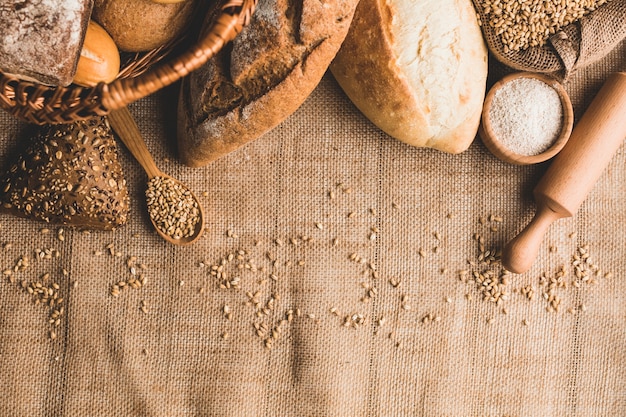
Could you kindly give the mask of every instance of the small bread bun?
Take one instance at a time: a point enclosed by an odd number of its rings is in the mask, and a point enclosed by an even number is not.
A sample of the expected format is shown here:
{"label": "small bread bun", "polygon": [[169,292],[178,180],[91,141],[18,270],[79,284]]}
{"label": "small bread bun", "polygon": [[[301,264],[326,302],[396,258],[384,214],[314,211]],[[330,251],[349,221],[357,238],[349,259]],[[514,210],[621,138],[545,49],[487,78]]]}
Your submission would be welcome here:
{"label": "small bread bun", "polygon": [[94,21],[90,21],[87,30],[84,43],[81,52],[73,82],[78,85],[90,87],[96,85],[100,82],[108,83],[114,80],[118,74],[120,69],[120,56],[116,45],[113,40],[103,28]]}
{"label": "small bread bun", "polygon": [[434,148],[449,153],[460,153],[468,148],[476,136],[485,95],[487,72],[487,51],[471,0],[360,0],[350,31],[330,68],[337,81],[352,101],[370,121],[391,136],[413,146]]}
{"label": "small bread bun", "polygon": [[7,75],[11,74],[22,80],[35,82],[53,86],[67,86],[72,83],[91,12],[93,0],[45,0],[10,1],[4,0],[0,2],[0,70]]}
{"label": "small bread bun", "polygon": [[[157,2],[152,0],[95,0],[92,18],[102,25],[113,39],[121,51],[130,52],[138,52],[151,50],[163,45],[180,36],[188,26],[192,18],[192,14],[195,9],[195,1],[187,0],[174,3]],[[207,0],[197,0],[203,2]]]}
{"label": "small bread bun", "polygon": [[125,178],[118,158],[116,142],[107,120],[101,116],[68,124],[48,125],[40,127],[35,135],[24,140],[25,147],[0,177],[0,210],[18,216],[32,218],[46,222],[97,230],[113,230],[125,224],[129,214],[129,197]]}

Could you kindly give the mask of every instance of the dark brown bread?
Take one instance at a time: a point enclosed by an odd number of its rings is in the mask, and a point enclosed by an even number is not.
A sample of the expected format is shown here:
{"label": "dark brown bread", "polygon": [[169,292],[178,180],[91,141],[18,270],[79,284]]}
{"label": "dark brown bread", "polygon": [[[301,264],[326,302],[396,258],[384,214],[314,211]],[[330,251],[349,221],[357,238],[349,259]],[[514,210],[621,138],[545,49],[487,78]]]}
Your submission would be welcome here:
{"label": "dark brown bread", "polygon": [[99,118],[62,125],[45,126],[33,137],[24,150],[0,178],[0,199],[2,210],[17,215],[35,218],[46,222],[76,226],[91,229],[112,230],[126,223],[129,207],[129,198],[125,180],[117,155],[117,147],[109,126],[105,119]]}
{"label": "dark brown bread", "polygon": [[251,22],[234,41],[200,69],[190,75],[182,82],[178,114],[178,142],[181,161],[190,166],[201,166],[233,151],[269,131],[294,112],[304,101],[319,82],[338,50],[347,33],[358,0],[332,0],[321,2],[317,0],[260,0]]}
{"label": "dark brown bread", "polygon": [[163,4],[148,0],[95,0],[92,18],[100,24],[113,39],[120,50],[128,52],[135,52],[152,50],[177,38],[186,30],[195,9],[196,1],[206,2],[208,0],[187,0],[177,3]]}
{"label": "dark brown bread", "polygon": [[46,0],[25,0],[21,1],[0,1],[0,70],[23,79],[32,80],[51,85],[68,85],[72,82],[92,8],[93,0]]}

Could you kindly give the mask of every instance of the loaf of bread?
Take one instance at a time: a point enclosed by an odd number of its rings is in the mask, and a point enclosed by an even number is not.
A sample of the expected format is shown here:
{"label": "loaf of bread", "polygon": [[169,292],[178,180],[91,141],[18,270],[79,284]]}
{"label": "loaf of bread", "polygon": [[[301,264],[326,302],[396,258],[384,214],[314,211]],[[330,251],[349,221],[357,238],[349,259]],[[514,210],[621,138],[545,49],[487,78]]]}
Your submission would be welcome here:
{"label": "loaf of bread", "polygon": [[277,125],[296,110],[318,84],[346,35],[358,0],[260,0],[251,21],[231,44],[201,68],[182,81],[178,115],[178,136],[179,152],[182,162],[190,166],[204,165],[230,152],[259,137]]}
{"label": "loaf of bread", "polygon": [[17,157],[13,159],[5,173],[0,176],[0,206],[3,211],[20,216],[33,218],[46,222],[90,229],[112,230],[126,223],[129,209],[129,197],[125,179],[118,159],[116,142],[107,121],[102,116],[93,119],[66,124],[42,126],[34,136],[24,143],[25,147]]}
{"label": "loaf of bread", "polygon": [[350,31],[330,68],[334,76],[347,95],[368,119],[392,137],[417,147],[428,147],[451,153],[458,153],[467,149],[476,136],[485,95],[487,71],[487,51],[471,0],[360,0]]}
{"label": "loaf of bread", "polygon": [[93,0],[33,0],[9,1],[1,0],[0,5],[0,70],[5,73],[14,75],[21,79],[35,81],[45,84],[66,86],[72,82],[93,5]]}

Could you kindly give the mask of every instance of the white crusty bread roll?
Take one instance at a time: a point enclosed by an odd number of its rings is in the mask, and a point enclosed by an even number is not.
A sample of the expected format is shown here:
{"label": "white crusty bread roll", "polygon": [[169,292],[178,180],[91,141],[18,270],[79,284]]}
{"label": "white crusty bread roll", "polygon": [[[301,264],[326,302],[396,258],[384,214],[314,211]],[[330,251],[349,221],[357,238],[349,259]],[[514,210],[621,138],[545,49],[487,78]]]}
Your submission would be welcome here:
{"label": "white crusty bread roll", "polygon": [[330,68],[337,81],[352,101],[368,119],[391,136],[416,147],[428,147],[451,153],[460,153],[469,147],[477,133],[485,93],[487,72],[487,51],[471,0],[360,0],[348,35]]}

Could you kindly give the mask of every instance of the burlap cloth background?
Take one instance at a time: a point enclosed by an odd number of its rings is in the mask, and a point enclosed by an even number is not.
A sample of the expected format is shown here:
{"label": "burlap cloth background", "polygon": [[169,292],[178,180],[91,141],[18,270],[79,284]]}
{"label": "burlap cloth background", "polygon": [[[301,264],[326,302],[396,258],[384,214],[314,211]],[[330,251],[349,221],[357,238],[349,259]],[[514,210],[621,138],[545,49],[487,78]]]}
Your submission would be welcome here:
{"label": "burlap cloth background", "polygon": [[[5,216],[0,219],[0,240],[6,244],[0,254],[3,269],[12,267],[21,255],[32,255],[35,249],[58,249],[59,258],[35,260],[18,278],[31,281],[48,271],[60,285],[67,311],[52,341],[46,308],[34,305],[23,289],[3,278],[0,287],[0,416],[625,416],[626,412],[626,157],[622,147],[575,218],[560,220],[551,227],[532,270],[510,280],[511,299],[499,306],[483,300],[476,285],[459,281],[457,272],[478,255],[473,233],[484,235],[487,246],[500,246],[528,222],[535,211],[530,192],[546,165],[518,167],[505,164],[492,157],[478,140],[463,154],[457,156],[408,147],[381,134],[355,110],[328,74],[300,110],[266,137],[203,169],[187,169],[176,162],[174,135],[176,89],[170,89],[131,106],[161,168],[191,185],[202,197],[209,220],[205,239],[188,248],[171,247],[150,231],[142,200],[145,177],[123,147],[120,153],[133,198],[131,221],[117,232],[84,234],[66,229],[64,242],[40,233],[41,223]],[[570,262],[577,246],[586,243],[601,271],[596,283],[557,289],[562,301],[559,313],[547,312],[539,279],[542,272],[551,277],[562,264],[568,268],[567,284],[574,279]],[[578,116],[610,72],[626,69],[626,42],[605,59],[574,76],[568,85]],[[147,286],[113,298],[108,292],[115,282],[130,277],[125,261],[131,255],[146,265]],[[252,324],[276,325],[292,309],[302,314],[283,327],[271,350],[267,350]],[[246,251],[242,261],[225,262],[229,279],[240,278],[239,288],[221,289],[209,266],[240,250]],[[25,126],[1,113],[2,159],[19,138]],[[263,308],[272,294],[281,297],[259,318],[245,293],[255,293]],[[341,326],[346,315],[362,314],[366,321],[357,328]],[[538,295],[530,302],[520,290],[530,284]],[[258,270],[238,269],[236,264],[255,264]],[[375,288],[370,301],[362,301],[370,286]],[[488,221],[490,214],[503,217],[502,223]],[[223,306],[228,305],[233,317],[226,319]],[[428,314],[439,321],[421,322]],[[366,261],[350,260],[353,253]]]}

